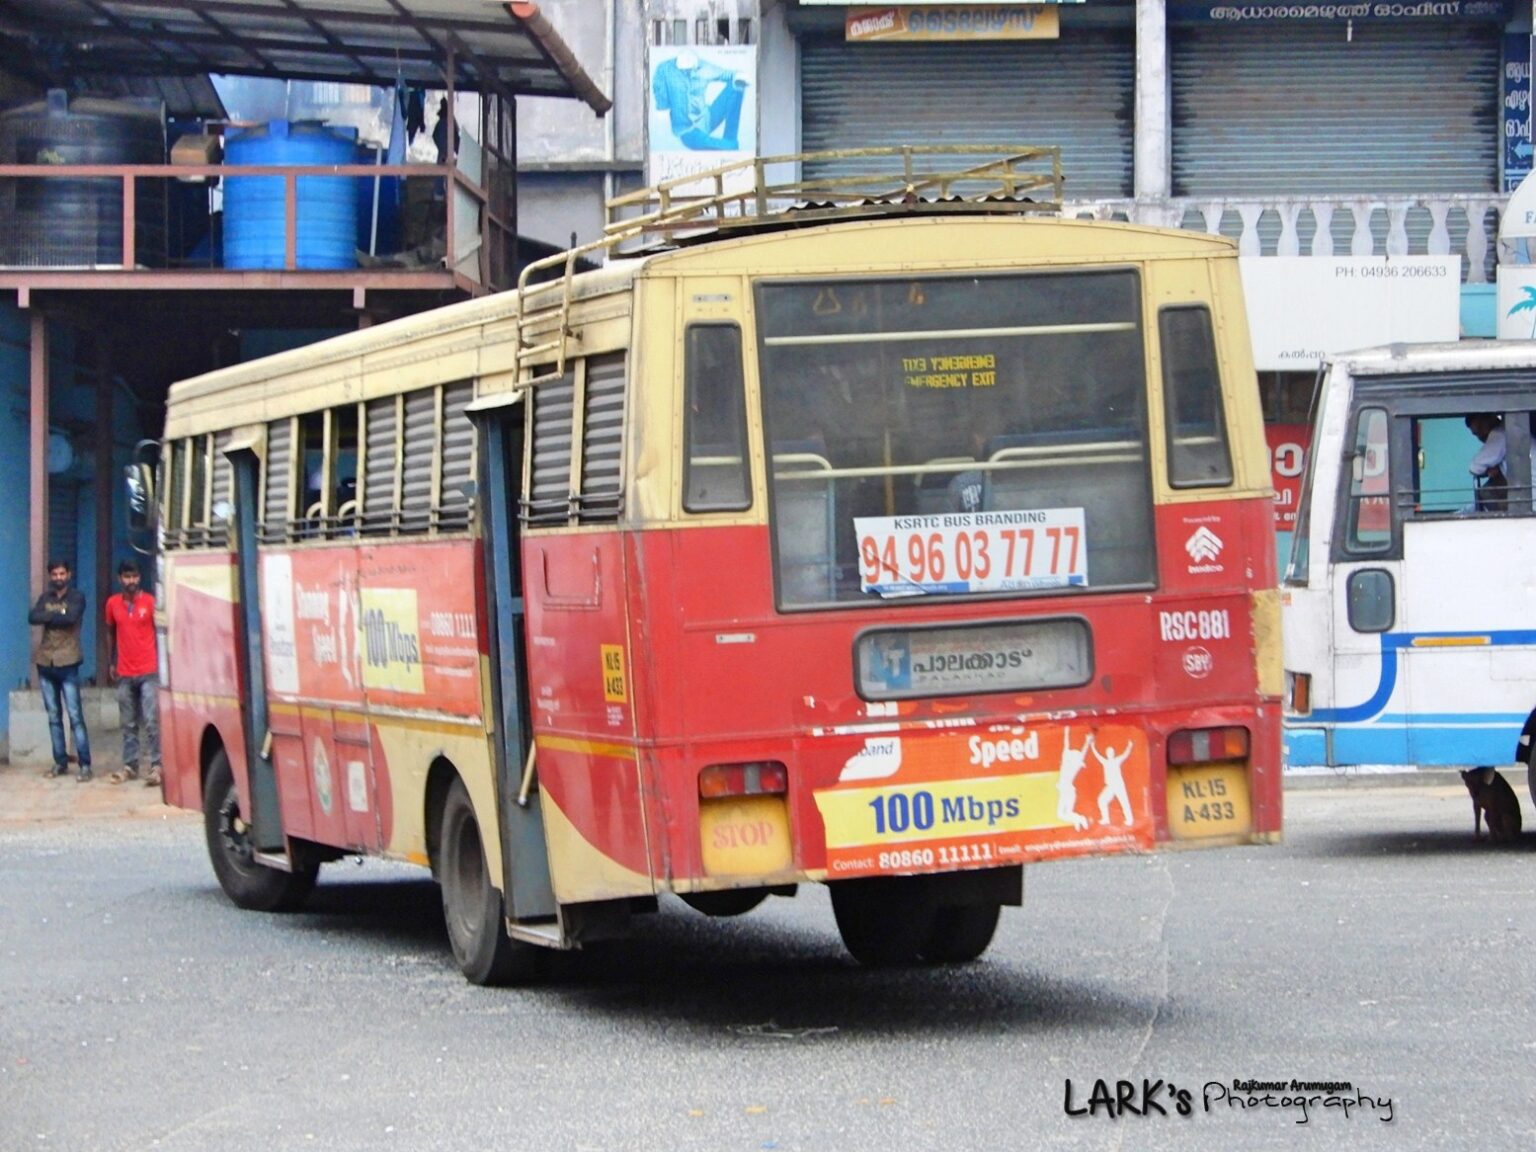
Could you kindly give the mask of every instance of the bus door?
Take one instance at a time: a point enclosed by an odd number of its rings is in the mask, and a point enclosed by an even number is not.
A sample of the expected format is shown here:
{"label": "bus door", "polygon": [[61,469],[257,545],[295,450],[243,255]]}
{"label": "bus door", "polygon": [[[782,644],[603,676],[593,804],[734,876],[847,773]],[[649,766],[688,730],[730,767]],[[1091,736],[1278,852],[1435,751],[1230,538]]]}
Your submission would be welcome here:
{"label": "bus door", "polygon": [[251,841],[257,851],[271,853],[284,851],[284,824],[279,805],[276,768],[268,741],[271,723],[268,701],[268,681],[263,644],[264,633],[257,542],[257,527],[260,505],[260,461],[252,440],[236,439],[227,454],[232,467],[235,494],[234,545],[239,611],[239,633],[237,657],[240,684],[245,688],[240,702],[247,781],[246,809],[251,815]]}
{"label": "bus door", "polygon": [[1409,708],[1405,684],[1399,682],[1397,618],[1405,584],[1400,541],[1393,513],[1393,421],[1386,405],[1367,399],[1354,405],[1346,432],[1344,466],[1340,475],[1339,508],[1330,559],[1330,608],[1332,635],[1333,745],[1329,759],[1332,764],[1407,764],[1408,746],[1402,716]]}
{"label": "bus door", "polygon": [[522,471],[524,409],[518,395],[490,397],[469,409],[479,435],[477,487],[480,495],[487,627],[490,642],[495,782],[502,844],[504,902],[508,917],[515,921],[541,920],[557,914],[538,788],[530,755],[532,734],[528,703],[528,683],[520,537],[517,530]]}
{"label": "bus door", "polygon": [[[1397,620],[1392,630],[1402,638],[1401,667],[1411,711],[1407,718],[1407,762],[1421,766],[1508,763],[1515,739],[1536,695],[1536,673],[1530,658],[1530,622],[1526,582],[1515,557],[1523,554],[1530,527],[1527,471],[1528,437],[1521,435],[1524,413],[1504,413],[1500,398],[1460,391],[1412,401],[1399,406],[1404,463],[1397,487],[1409,487],[1410,499],[1401,502],[1402,566],[1407,578],[1397,597]],[[1479,488],[1468,466],[1484,444],[1467,426],[1468,414],[1498,412],[1509,440],[1502,484]]]}

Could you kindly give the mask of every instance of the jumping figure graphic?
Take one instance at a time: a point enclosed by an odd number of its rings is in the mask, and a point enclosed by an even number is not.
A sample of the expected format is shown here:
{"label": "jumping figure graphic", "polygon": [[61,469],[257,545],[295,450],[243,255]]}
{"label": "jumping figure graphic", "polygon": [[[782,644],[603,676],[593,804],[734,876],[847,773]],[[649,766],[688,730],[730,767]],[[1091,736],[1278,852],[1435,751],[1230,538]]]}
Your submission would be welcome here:
{"label": "jumping figure graphic", "polygon": [[1095,748],[1094,754],[1104,768],[1104,786],[1098,797],[1098,806],[1100,814],[1100,824],[1106,825],[1110,823],[1109,812],[1111,801],[1116,801],[1120,806],[1123,824],[1130,825],[1133,817],[1122,767],[1132,751],[1132,742],[1128,740],[1123,750],[1117,753],[1112,746],[1101,752]]}
{"label": "jumping figure graphic", "polygon": [[1058,793],[1057,815],[1059,820],[1071,824],[1075,830],[1087,829],[1089,820],[1075,810],[1077,798],[1075,779],[1085,765],[1087,754],[1093,747],[1093,735],[1089,733],[1080,748],[1074,749],[1071,745],[1071,731],[1068,727],[1063,734],[1063,749],[1056,788]]}

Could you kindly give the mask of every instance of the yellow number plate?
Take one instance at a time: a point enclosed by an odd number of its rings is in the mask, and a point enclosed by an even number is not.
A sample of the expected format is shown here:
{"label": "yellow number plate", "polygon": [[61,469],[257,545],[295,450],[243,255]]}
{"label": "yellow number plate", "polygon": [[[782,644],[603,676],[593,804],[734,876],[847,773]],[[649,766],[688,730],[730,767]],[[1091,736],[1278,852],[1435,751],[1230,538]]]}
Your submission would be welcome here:
{"label": "yellow number plate", "polygon": [[1169,768],[1167,782],[1167,805],[1169,829],[1173,839],[1182,840],[1242,835],[1252,830],[1252,822],[1247,769],[1240,763]]}
{"label": "yellow number plate", "polygon": [[700,801],[700,829],[702,858],[705,874],[712,876],[746,876],[781,872],[791,868],[792,854],[786,805],[782,796],[754,796]]}

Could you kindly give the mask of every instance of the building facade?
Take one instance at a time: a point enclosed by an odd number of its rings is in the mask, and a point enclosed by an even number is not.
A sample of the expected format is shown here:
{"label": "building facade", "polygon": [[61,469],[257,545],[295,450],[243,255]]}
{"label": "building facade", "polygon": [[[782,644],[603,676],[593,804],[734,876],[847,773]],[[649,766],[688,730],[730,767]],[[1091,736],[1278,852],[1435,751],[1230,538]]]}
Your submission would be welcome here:
{"label": "building facade", "polygon": [[[537,164],[523,163],[525,220],[549,244],[596,238],[602,195],[669,174],[675,134],[658,102],[656,74],[682,52],[748,80],[742,114],[756,119],[730,152],[700,131],[696,162],[911,143],[1055,144],[1061,147],[1068,214],[1222,232],[1240,243],[1258,368],[1274,456],[1282,561],[1306,444],[1306,416],[1318,360],[1324,354],[1377,343],[1495,336],[1494,289],[1499,223],[1510,192],[1530,170],[1530,7],[1496,0],[1280,5],[1163,0],[1092,0],[1055,4],[936,2],[906,5],[853,4],[840,0],[611,0],[562,6],[562,14],[588,36],[609,39],[615,111],[605,135],[589,128],[583,154],[564,133],[541,135]],[[817,171],[835,176],[839,161],[828,160]],[[532,108],[519,121],[526,142]]]}

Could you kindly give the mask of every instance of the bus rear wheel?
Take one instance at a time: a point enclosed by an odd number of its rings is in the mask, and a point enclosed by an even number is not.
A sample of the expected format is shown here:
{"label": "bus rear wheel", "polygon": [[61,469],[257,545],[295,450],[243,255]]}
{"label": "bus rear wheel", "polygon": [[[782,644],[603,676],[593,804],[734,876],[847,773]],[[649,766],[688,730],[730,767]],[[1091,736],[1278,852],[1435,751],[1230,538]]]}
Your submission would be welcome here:
{"label": "bus rear wheel", "polygon": [[206,840],[214,872],[224,892],[235,905],[243,909],[274,912],[291,910],[300,906],[313,889],[318,875],[319,863],[312,863],[288,872],[266,866],[255,859],[255,851],[249,835],[250,826],[241,811],[238,792],[226,752],[221,748],[212,759],[205,784],[203,802]]}
{"label": "bus rear wheel", "polygon": [[834,913],[841,938],[848,952],[863,965],[874,967],[910,964],[919,959],[934,930],[937,911],[919,877],[878,877],[831,883],[830,889]]}
{"label": "bus rear wheel", "polygon": [[932,928],[921,950],[922,958],[934,963],[967,963],[980,957],[990,945],[1000,917],[1001,906],[996,903],[938,907]]}
{"label": "bus rear wheel", "polygon": [[502,896],[490,881],[481,835],[470,798],[462,780],[455,779],[445,798],[441,830],[441,854],[438,870],[445,921],[452,951],[463,974],[474,985],[492,986],[526,982],[536,977],[538,956],[535,946],[511,939],[506,931]]}

